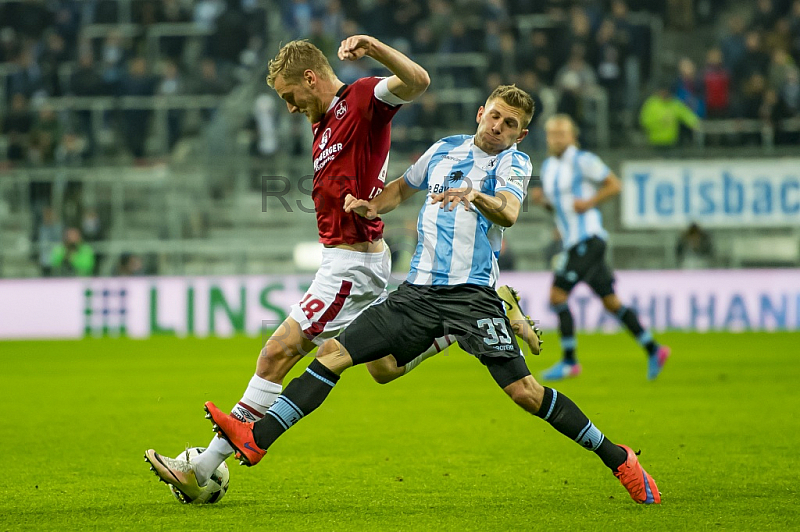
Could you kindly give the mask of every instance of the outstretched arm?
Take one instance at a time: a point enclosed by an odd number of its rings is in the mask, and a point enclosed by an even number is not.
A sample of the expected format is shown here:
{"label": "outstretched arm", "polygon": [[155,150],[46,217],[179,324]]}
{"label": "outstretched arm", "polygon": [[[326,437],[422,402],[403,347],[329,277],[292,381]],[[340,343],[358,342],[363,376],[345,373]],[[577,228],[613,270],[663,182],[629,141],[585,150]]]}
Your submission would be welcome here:
{"label": "outstretched arm", "polygon": [[385,187],[381,193],[371,200],[358,199],[350,194],[345,197],[344,207],[345,213],[354,212],[360,216],[369,219],[375,219],[379,214],[384,214],[393,210],[401,203],[405,201],[419,190],[408,185],[402,176]]}
{"label": "outstretched arm", "polygon": [[463,203],[466,209],[470,210],[474,205],[491,223],[506,227],[510,227],[516,222],[521,206],[520,200],[510,192],[500,191],[494,197],[471,188],[456,188],[431,196],[431,204],[441,203],[441,208],[452,211],[459,203]]}
{"label": "outstretched arm", "polygon": [[429,75],[425,69],[397,50],[373,37],[365,35],[357,35],[346,38],[341,44],[337,56],[342,60],[356,60],[366,55],[376,60],[388,68],[394,75],[388,78],[388,90],[399,98],[408,102],[413,100],[424,92],[428,88],[430,81]]}

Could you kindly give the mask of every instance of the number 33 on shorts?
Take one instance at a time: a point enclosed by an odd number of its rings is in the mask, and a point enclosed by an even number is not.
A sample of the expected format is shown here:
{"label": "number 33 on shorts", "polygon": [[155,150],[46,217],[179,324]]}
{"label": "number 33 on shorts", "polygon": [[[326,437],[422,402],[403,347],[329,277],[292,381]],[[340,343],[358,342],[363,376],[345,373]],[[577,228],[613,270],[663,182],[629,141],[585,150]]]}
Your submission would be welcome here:
{"label": "number 33 on shorts", "polygon": [[477,320],[477,326],[481,329],[485,329],[485,334],[484,341],[489,347],[497,344],[511,344],[511,338],[508,332],[503,318],[485,318]]}

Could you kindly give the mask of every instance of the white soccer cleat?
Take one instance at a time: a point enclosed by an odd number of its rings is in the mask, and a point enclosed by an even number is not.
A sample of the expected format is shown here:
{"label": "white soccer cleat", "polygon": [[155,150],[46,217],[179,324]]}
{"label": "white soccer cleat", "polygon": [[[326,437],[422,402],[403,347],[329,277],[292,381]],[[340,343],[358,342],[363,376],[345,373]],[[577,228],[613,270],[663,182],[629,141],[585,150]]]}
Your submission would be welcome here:
{"label": "white soccer cleat", "polygon": [[186,460],[170,458],[159,454],[150,448],[145,453],[145,460],[150,463],[150,469],[164,482],[174,487],[177,491],[176,496],[184,503],[188,504],[202,496],[204,492],[204,488],[199,485],[196,475],[190,462]]}
{"label": "white soccer cleat", "polygon": [[524,340],[529,347],[532,354],[537,356],[541,351],[541,333],[532,319],[523,312],[519,304],[520,297],[515,289],[507,285],[504,285],[496,289],[497,294],[503,301],[506,314],[510,321],[515,335]]}

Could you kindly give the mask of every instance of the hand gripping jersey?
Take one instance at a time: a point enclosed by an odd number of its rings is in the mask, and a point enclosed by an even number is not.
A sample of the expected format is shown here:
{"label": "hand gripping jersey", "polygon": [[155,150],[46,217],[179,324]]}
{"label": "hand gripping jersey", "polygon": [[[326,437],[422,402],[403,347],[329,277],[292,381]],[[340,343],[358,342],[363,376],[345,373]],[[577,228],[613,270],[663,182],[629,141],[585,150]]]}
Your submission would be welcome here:
{"label": "hand gripping jersey", "polygon": [[360,79],[351,85],[346,85],[339,91],[322,119],[313,126],[313,159],[314,173],[312,195],[315,206],[320,242],[326,245],[349,244],[373,241],[382,238],[383,222],[378,218],[369,221],[353,213],[344,213],[343,206],[345,196],[351,194],[358,199],[371,199],[382,191],[385,183],[390,145],[391,119],[404,102],[388,91],[387,84],[382,78],[369,77]]}

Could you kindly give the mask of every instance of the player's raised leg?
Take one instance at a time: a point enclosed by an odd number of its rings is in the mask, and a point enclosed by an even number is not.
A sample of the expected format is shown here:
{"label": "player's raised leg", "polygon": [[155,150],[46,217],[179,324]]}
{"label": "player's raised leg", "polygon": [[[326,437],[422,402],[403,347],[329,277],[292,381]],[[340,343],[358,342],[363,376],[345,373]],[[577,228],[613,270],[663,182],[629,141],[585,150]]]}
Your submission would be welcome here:
{"label": "player's raised leg", "polygon": [[205,404],[206,415],[212,422],[214,430],[228,441],[235,450],[236,457],[245,465],[254,466],[260,461],[274,441],[301,419],[315,410],[323,403],[345,370],[353,365],[352,360],[344,347],[336,340],[328,340],[303,374],[291,381],[284,391],[267,411],[265,416],[256,422],[243,422],[222,412],[211,401]]}
{"label": "player's raised leg", "polygon": [[[231,410],[230,415],[247,422],[254,422],[262,418],[267,410],[275,401],[282,391],[283,380],[294,365],[305,355],[311,352],[316,346],[305,334],[298,322],[290,316],[284,321],[267,341],[258,358],[256,373],[251,379],[242,398]],[[206,451],[198,457],[195,467],[201,480],[206,480],[226,458],[233,454],[233,449],[224,438],[215,437]]]}
{"label": "player's raised leg", "polygon": [[[282,391],[282,381],[291,368],[306,354],[316,347],[313,342],[307,338],[297,321],[289,316],[268,339],[258,358],[256,373],[251,379],[242,397],[232,409],[230,415],[244,422],[253,422],[264,417],[265,413]],[[228,441],[216,435],[209,444],[206,451],[201,454],[190,464],[184,460],[165,457],[151,449],[146,452],[145,456],[158,476],[188,496],[194,498],[192,494],[201,489],[221,463],[234,452]]]}
{"label": "player's raised leg", "polygon": [[418,366],[423,361],[443,351],[456,342],[456,338],[452,335],[446,335],[434,340],[430,347],[415,358],[409,362],[402,366],[398,366],[396,360],[392,357],[388,356],[366,364],[367,368],[374,380],[380,384],[387,384],[408,373]]}
{"label": "player's raised leg", "polygon": [[[577,376],[581,373],[581,367],[576,358],[576,349],[577,343],[575,335],[574,319],[568,305],[569,291],[555,285],[551,287],[550,298],[551,309],[557,314],[559,323],[559,331],[562,350],[562,359],[543,373],[542,378],[549,381],[554,381]],[[560,281],[557,273],[556,284]]]}
{"label": "player's raised leg", "polygon": [[[374,251],[358,252],[336,248],[324,248],[322,263],[311,285],[302,299],[291,307],[290,315],[267,341],[258,358],[256,373],[250,380],[241,400],[231,410],[230,418],[252,423],[261,419],[282,391],[283,380],[291,368],[305,355],[329,338],[337,334],[375,301],[384,296],[391,269],[389,249],[380,241],[374,244]],[[204,485],[216,469],[234,450],[225,439],[215,437],[204,452],[191,464],[199,485]],[[160,477],[180,489],[171,473],[165,472]]]}
{"label": "player's raised leg", "polygon": [[[304,373],[290,382],[282,394],[269,409],[263,419],[253,423],[245,423],[223,413],[211,403],[206,403],[207,417],[211,418],[215,431],[227,438],[236,451],[237,457],[246,465],[254,465],[259,462],[273,442],[301,419],[319,407],[331,391],[342,373],[354,364],[367,364],[388,356],[395,350],[401,366],[410,361],[436,338],[442,336],[444,328],[439,322],[437,309],[431,304],[424,305],[419,302],[419,291],[404,284],[389,295],[386,301],[368,308],[349,325],[338,338],[326,341]],[[389,324],[398,325],[404,318],[408,321],[400,331],[392,331]]]}
{"label": "player's raised leg", "polygon": [[498,383],[514,402],[530,413],[546,421],[557,431],[573,440],[582,447],[595,453],[620,481],[634,500],[639,503],[650,504],[661,502],[661,497],[654,480],[640,465],[637,457],[629,447],[614,444],[593,424],[574,402],[564,395],[551,388],[541,386],[530,374],[522,357],[508,359],[483,357],[482,360]]}
{"label": "player's raised leg", "polygon": [[647,375],[649,380],[654,380],[660,373],[666,361],[670,355],[670,348],[660,344],[655,340],[651,332],[643,328],[634,310],[629,307],[623,305],[615,293],[611,293],[602,297],[603,304],[606,310],[615,315],[618,319],[630,332],[646,352],[648,359]]}

